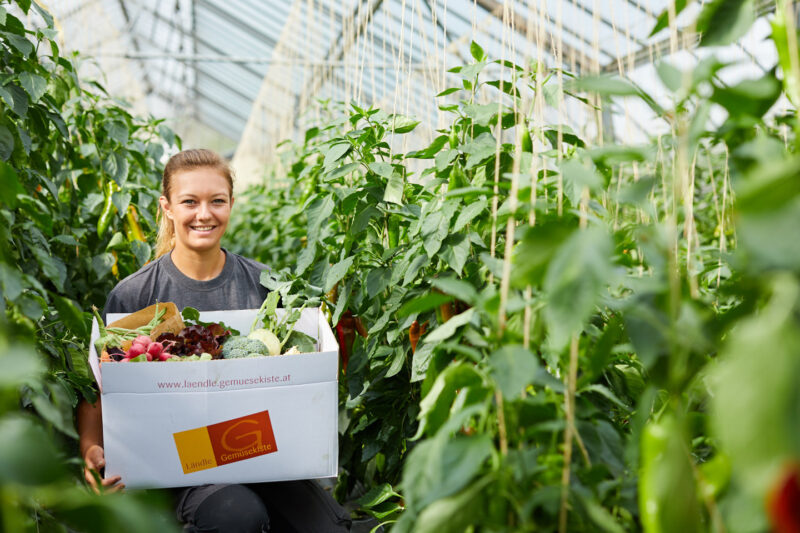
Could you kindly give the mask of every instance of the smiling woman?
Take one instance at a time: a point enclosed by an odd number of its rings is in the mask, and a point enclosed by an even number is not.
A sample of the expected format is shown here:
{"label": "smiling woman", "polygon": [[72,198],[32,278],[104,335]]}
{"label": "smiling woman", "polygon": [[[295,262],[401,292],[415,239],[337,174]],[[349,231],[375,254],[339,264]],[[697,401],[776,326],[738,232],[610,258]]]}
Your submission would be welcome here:
{"label": "smiling woman", "polygon": [[192,271],[194,279],[212,279],[221,272],[225,257],[220,247],[220,241],[226,228],[233,204],[233,178],[231,170],[222,158],[211,150],[184,150],[171,158],[165,168],[162,183],[162,194],[160,202],[162,210],[156,254],[157,258],[173,250],[172,259],[178,268],[188,274]]}
{"label": "smiling woman", "polygon": [[[180,309],[190,306],[202,311],[259,308],[267,295],[267,289],[260,284],[260,274],[268,266],[225,250],[220,244],[227,227],[233,204],[233,176],[226,162],[214,152],[202,149],[181,151],[168,161],[163,174],[159,233],[155,259],[117,284],[108,296],[103,314],[135,312],[156,302],[174,302]],[[346,531],[349,527],[349,515],[332,497],[312,480],[247,485],[207,485],[175,490],[177,516],[187,531],[263,532],[271,522],[280,531]],[[102,472],[105,465],[102,428],[102,408],[99,400],[94,406],[83,401],[77,410],[81,452],[87,467],[86,480],[97,489],[92,471]],[[125,485],[118,475],[101,480],[103,487],[117,491]]]}
{"label": "smiling woman", "polygon": [[160,220],[155,259],[135,273],[119,282],[108,296],[104,312],[133,312],[159,301],[172,301],[180,308],[190,306],[200,310],[239,309],[259,308],[268,291],[260,284],[260,273],[268,267],[258,262],[229,252],[219,245],[227,227],[233,204],[233,175],[225,160],[211,150],[193,149],[180,152],[171,157],[164,169],[160,202]]}

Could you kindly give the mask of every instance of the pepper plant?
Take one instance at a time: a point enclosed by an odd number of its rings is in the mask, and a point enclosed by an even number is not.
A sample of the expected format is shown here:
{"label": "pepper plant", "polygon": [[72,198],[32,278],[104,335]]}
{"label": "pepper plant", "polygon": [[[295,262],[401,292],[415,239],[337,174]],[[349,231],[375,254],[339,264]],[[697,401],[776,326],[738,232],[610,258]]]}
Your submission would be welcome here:
{"label": "pepper plant", "polygon": [[[91,305],[101,306],[114,283],[144,265],[152,256],[148,241],[153,235],[162,155],[180,141],[158,120],[136,118],[125,105],[111,98],[98,82],[81,80],[77,73],[78,58],[61,54],[51,16],[42,6],[29,0],[0,3],[0,235],[0,287],[5,308],[0,337],[4,371],[0,445],[4,451],[0,477],[3,526],[9,531],[42,530],[64,531],[67,524],[85,531],[170,529],[169,523],[143,509],[156,505],[150,499],[99,499],[74,482],[83,477],[72,410],[83,395],[93,402],[96,396],[87,361]],[[17,15],[25,15],[35,11],[46,25],[28,29]]]}
{"label": "pepper plant", "polygon": [[[667,108],[630,81],[617,77],[573,77],[554,69],[492,61],[473,43],[473,63],[455,69],[463,84],[440,95],[459,99],[441,105],[454,119],[426,148],[405,154],[393,153],[394,135],[402,135],[415,121],[352,103],[326,123],[311,125],[302,144],[287,143],[281,166],[286,172],[287,187],[254,189],[246,193],[260,214],[240,209],[231,234],[233,249],[240,235],[248,235],[243,249],[276,267],[263,281],[290,303],[310,298],[325,300],[342,346],[340,498],[359,496],[362,509],[398,531],[628,531],[721,530],[743,524],[747,531],[798,525],[797,415],[793,339],[799,333],[797,239],[786,238],[799,221],[795,144],[796,115],[770,111],[797,83],[781,45],[794,38],[784,17],[776,17],[772,30],[782,69],[729,86],[719,76],[729,65],[711,55],[687,71],[661,60],[655,69],[670,98]],[[563,125],[542,123],[536,98],[558,102],[561,78],[565,97],[612,103],[638,97],[661,119],[665,133],[634,145],[581,137]],[[716,32],[713,22],[724,8],[713,2],[700,15],[705,47],[729,43],[741,34]],[[476,92],[485,85],[502,90],[501,103],[476,104]],[[748,28],[750,12],[741,6],[728,13]],[[708,121],[712,108],[725,112],[726,120],[715,127]],[[769,347],[770,358],[758,357],[759,347]],[[753,434],[771,436],[754,446]]]}

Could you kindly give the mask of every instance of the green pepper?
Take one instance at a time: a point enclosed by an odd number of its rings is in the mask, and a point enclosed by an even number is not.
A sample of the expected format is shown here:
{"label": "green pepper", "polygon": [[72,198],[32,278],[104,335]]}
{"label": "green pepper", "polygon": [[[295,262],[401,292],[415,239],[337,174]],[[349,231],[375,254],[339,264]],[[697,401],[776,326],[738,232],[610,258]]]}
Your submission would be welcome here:
{"label": "green pepper", "polygon": [[448,192],[468,185],[467,179],[465,173],[461,168],[459,164],[455,164],[451,169],[448,184]]}
{"label": "green pepper", "polygon": [[449,142],[450,148],[455,149],[458,145],[458,138],[456,128],[455,126],[452,126],[449,135]]}
{"label": "green pepper", "polygon": [[146,241],[144,234],[138,222],[138,214],[133,204],[129,205],[125,216],[126,220],[126,234],[129,241],[139,240],[140,241]]}
{"label": "green pepper", "polygon": [[104,199],[103,208],[97,223],[97,232],[99,237],[103,236],[109,226],[114,214],[114,207],[112,199],[113,197],[113,189],[114,183],[110,180],[104,185]]}
{"label": "green pepper", "polygon": [[690,532],[701,531],[699,520],[701,513],[696,484],[688,451],[688,438],[683,424],[673,413],[667,413],[658,421],[650,420],[642,431],[641,444],[641,469],[639,479],[639,501],[642,523],[647,533],[666,533],[674,531]]}
{"label": "green pepper", "polygon": [[388,216],[387,226],[388,240],[390,249],[396,248],[399,243],[399,237],[400,219],[399,215],[392,214]]}
{"label": "green pepper", "polygon": [[522,122],[519,126],[521,129],[521,143],[522,151],[532,153],[532,139],[528,128],[526,123]]}

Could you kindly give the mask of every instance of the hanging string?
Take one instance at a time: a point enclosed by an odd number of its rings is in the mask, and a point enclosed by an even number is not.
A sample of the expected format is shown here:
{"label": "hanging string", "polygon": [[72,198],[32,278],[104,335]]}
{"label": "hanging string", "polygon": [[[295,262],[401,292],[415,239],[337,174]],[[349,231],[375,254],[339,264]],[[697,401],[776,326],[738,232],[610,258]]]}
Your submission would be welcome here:
{"label": "hanging string", "polygon": [[[497,118],[495,139],[496,143],[495,149],[493,191],[492,206],[492,220],[491,231],[490,254],[493,259],[496,253],[497,233],[497,215],[499,199],[500,165],[500,158],[502,142],[503,88],[504,80],[501,75],[499,82],[498,98],[497,105]],[[501,52],[499,58],[501,61],[506,59],[507,21],[507,6],[504,0],[501,39]],[[490,273],[490,283],[493,283],[493,275]],[[502,309],[503,315],[506,310]],[[503,323],[505,319],[503,316]]]}

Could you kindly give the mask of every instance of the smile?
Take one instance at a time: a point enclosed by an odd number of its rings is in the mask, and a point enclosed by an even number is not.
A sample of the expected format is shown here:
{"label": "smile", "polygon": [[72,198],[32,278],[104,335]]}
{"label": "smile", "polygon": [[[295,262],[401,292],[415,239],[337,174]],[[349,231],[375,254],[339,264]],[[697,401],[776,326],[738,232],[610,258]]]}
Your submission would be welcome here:
{"label": "smile", "polygon": [[216,226],[190,226],[191,229],[195,231],[199,231],[204,232],[210,231],[216,228]]}

